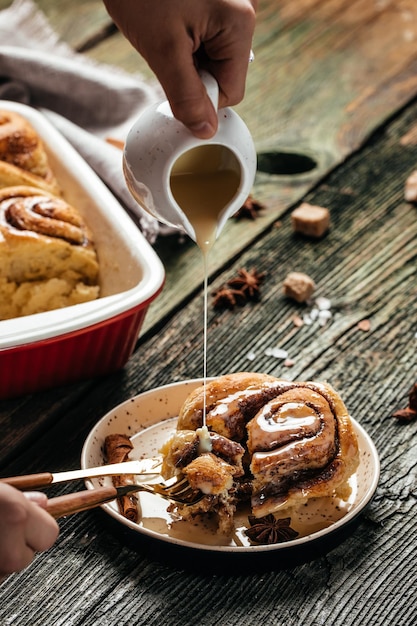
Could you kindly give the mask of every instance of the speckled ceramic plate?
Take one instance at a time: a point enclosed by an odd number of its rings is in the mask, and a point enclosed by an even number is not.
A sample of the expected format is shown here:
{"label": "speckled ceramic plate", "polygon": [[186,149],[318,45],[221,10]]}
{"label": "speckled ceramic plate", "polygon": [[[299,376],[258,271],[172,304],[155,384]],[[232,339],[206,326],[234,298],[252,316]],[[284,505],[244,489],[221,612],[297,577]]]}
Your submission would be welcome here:
{"label": "speckled ceramic plate", "polygon": [[[295,540],[267,545],[251,545],[245,533],[248,524],[247,511],[241,511],[236,516],[235,533],[230,537],[219,534],[214,526],[204,522],[190,523],[173,519],[167,511],[167,503],[159,497],[146,493],[139,493],[140,522],[134,523],[120,515],[115,502],[105,504],[102,508],[111,516],[130,529],[164,542],[204,550],[237,553],[271,551],[307,546],[303,545],[328,536],[354,520],[369,502],[375,492],[379,477],[379,459],[375,446],[365,431],[356,421],[352,420],[359,442],[360,464],[356,473],[351,478],[352,495],[347,503],[334,498],[314,499],[303,505],[291,519],[291,525],[299,534]],[[81,466],[85,468],[104,464],[103,443],[106,436],[113,433],[122,433],[130,436],[134,447],[131,457],[137,459],[156,455],[161,446],[175,430],[177,415],[186,396],[197,386],[202,384],[202,380],[190,380],[157,388],[134,397],[113,409],[96,424],[85,441],[82,452]],[[87,480],[87,488],[93,488],[110,482],[109,478]]]}

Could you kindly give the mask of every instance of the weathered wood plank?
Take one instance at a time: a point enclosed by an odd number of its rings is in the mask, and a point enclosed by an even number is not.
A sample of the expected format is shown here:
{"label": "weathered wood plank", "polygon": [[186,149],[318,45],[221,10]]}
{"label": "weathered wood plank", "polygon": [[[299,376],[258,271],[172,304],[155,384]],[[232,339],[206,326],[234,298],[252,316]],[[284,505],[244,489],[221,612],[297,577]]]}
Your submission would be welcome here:
{"label": "weathered wood plank", "polygon": [[[341,0],[302,0],[296,3],[284,0],[277,4],[270,0],[261,0],[258,12],[258,23],[254,41],[257,61],[249,68],[247,93],[244,101],[237,109],[247,121],[259,148],[305,150],[320,158],[317,170],[321,173],[360,144],[369,133],[416,92],[417,82],[413,74],[417,56],[417,37],[415,31],[415,1],[372,3],[362,0],[346,3]],[[110,22],[101,0],[76,1],[64,0],[58,4],[50,0],[38,0],[37,4],[63,39],[75,48],[83,47],[86,41],[100,33]],[[146,69],[146,65],[123,37],[116,36],[95,47],[89,54],[100,61],[117,65],[131,72]],[[0,0],[0,8],[10,5],[10,0]]]}
{"label": "weathered wood plank", "polygon": [[[267,272],[261,302],[230,312],[209,311],[209,374],[251,368],[293,378],[325,378],[341,389],[352,387],[352,410],[355,414],[363,401],[362,383],[374,385],[371,396],[378,399],[373,412],[364,416],[367,425],[376,426],[379,416],[375,408],[387,415],[404,401],[415,376],[415,298],[405,295],[415,293],[417,220],[416,207],[403,201],[403,184],[417,157],[417,146],[401,146],[400,139],[412,123],[415,106],[398,125],[394,124],[385,142],[374,141],[324,182],[308,199],[330,208],[333,228],[325,238],[317,242],[307,241],[293,234],[288,213],[284,218],[282,228],[272,228],[248,251],[214,280],[209,291],[220,286],[242,266]],[[65,390],[66,403],[73,396],[73,404],[92,403],[98,416],[125,398],[147,388],[177,380],[202,375],[202,294],[197,293],[195,298],[169,321],[154,338],[143,340],[124,372],[84,387],[76,385]],[[301,315],[306,309],[283,298],[281,284],[287,272],[294,269],[306,272],[317,282],[317,293],[332,299],[334,316],[332,323],[322,328],[314,325],[297,328],[292,323],[293,314]],[[38,426],[44,406],[48,406],[52,423],[55,413],[59,417],[59,390],[35,396],[35,403],[29,398],[2,403],[3,435],[7,439],[20,427],[22,437],[27,437],[28,408],[35,419],[33,432]],[[276,346],[287,349],[295,365],[289,370],[265,353],[265,349]],[[371,333],[363,333],[356,326],[364,318],[371,320]],[[2,465],[11,458],[10,451],[3,449],[1,453]],[[250,362],[246,357],[251,350],[257,357]],[[179,343],[182,357],[178,358]]]}
{"label": "weathered wood plank", "polygon": [[[45,15],[53,28],[63,40],[70,44],[75,49],[84,47],[87,42],[96,37],[98,33],[105,31],[111,21],[107,13],[101,0],[61,0],[57,2],[53,0],[37,0],[35,3]],[[8,7],[12,4],[12,0],[0,0],[0,10]]]}
{"label": "weathered wood plank", "polygon": [[[284,157],[275,160],[275,173],[258,172],[254,193],[268,207],[264,217],[255,223],[230,223],[224,233],[212,260],[211,271],[215,272],[269,225],[279,218],[287,207],[295,203],[330,169],[359,147],[366,138],[397,109],[410,99],[417,91],[417,37],[414,33],[416,4],[412,0],[399,3],[370,3],[365,0],[347,3],[338,0],[316,1],[307,0],[302,2],[261,2],[258,15],[258,27],[254,42],[256,61],[249,69],[246,99],[237,109],[248,124],[254,137],[260,157],[260,168],[265,161],[264,153],[272,155],[268,162],[274,172],[274,152],[293,155],[291,167]],[[163,315],[173,298],[172,287],[176,286],[177,293],[186,296],[198,286],[199,276],[183,268],[198,266],[199,254],[195,247],[184,246],[179,256],[177,247],[162,242],[158,248],[167,268],[167,288],[153,305],[145,327],[149,327]],[[110,51],[118,50],[117,63],[131,71],[137,67],[137,55],[129,49],[125,41],[114,37],[111,46],[106,42],[92,51],[92,56],[106,63]],[[317,164],[311,171],[297,172],[297,155],[309,157]]]}
{"label": "weathered wood plank", "polygon": [[[274,626],[282,622],[291,625],[383,626],[387,621],[394,626],[416,623],[417,611],[414,594],[416,546],[412,540],[415,524],[415,443],[417,422],[401,426],[390,416],[393,410],[405,405],[409,388],[415,380],[416,364],[415,346],[417,237],[416,207],[403,201],[403,182],[417,161],[417,145],[403,145],[401,140],[415,124],[416,104],[323,181],[306,199],[330,208],[332,225],[328,235],[316,243],[293,235],[287,210],[282,219],[282,228],[272,228],[212,282],[213,289],[232,276],[241,265],[267,271],[260,302],[233,311],[217,312],[209,308],[209,374],[250,368],[292,378],[325,378],[339,389],[351,413],[373,437],[381,458],[382,473],[375,499],[352,534],[329,553],[303,565],[271,561],[254,573],[249,567],[231,575],[226,560],[218,565],[215,573],[203,569],[199,558],[197,571],[188,571],[186,557],[180,552],[174,565],[156,562],[164,555],[146,541],[133,550],[118,528],[109,527],[105,516],[93,511],[60,521],[62,533],[57,545],[24,572],[8,579],[0,588],[0,623],[16,626],[95,626],[99,624],[199,625],[226,624],[231,626],[259,624]],[[12,471],[38,470],[53,462],[54,468],[76,467],[85,435],[98,418],[117,403],[145,389],[175,380],[202,375],[202,298],[200,293],[166,323],[157,336],[142,342],[124,372],[85,386],[74,386],[59,409],[59,390],[28,398],[0,404],[2,436],[27,421],[32,409],[39,422],[32,431],[33,443],[12,460],[9,452],[1,448],[0,457]],[[306,308],[282,298],[281,281],[291,268],[309,273],[318,283],[317,293],[332,299],[334,320],[324,328],[314,325],[297,328],[292,323],[293,313],[302,314]],[[264,353],[267,347],[286,347],[295,364],[290,370]],[[42,410],[56,414],[41,433],[39,424]],[[366,318],[372,322],[370,332],[359,331],[357,321]],[[246,359],[249,349],[257,353],[254,362]]]}
{"label": "weathered wood plank", "polygon": [[[303,0],[296,3],[285,0],[277,4],[271,0],[261,0],[258,15],[258,25],[254,41],[255,63],[250,66],[245,100],[237,108],[252,132],[260,155],[260,168],[268,165],[269,172],[258,172],[254,193],[266,206],[265,214],[255,222],[229,223],[211,261],[210,273],[216,273],[266,228],[283,214],[287,207],[296,203],[327,172],[360,146],[367,137],[396,110],[412,98],[417,91],[417,36],[414,30],[417,22],[415,1],[372,3],[362,0],[347,3],[340,0]],[[201,276],[193,269],[199,265],[199,252],[193,245],[177,246],[175,242],[160,241],[157,248],[167,268],[167,282],[164,291],[152,306],[145,322],[144,330],[150,328],[199,287]],[[38,4],[63,38],[76,48],[82,46],[110,23],[100,0],[55,3],[50,0],[39,0]],[[87,54],[101,62],[114,64],[131,72],[141,71],[148,78],[152,75],[144,62],[121,35],[116,35],[92,47]],[[298,155],[312,159],[313,168],[305,172],[298,172]],[[277,159],[276,152],[285,154]]]}
{"label": "weathered wood plank", "polygon": [[[0,621],[13,616],[13,626],[92,625],[99,623],[148,624],[210,624],[214,623],[275,625],[284,614],[292,626],[321,624],[350,626],[384,624],[388,616],[393,626],[415,622],[416,608],[411,592],[415,583],[415,547],[410,538],[414,529],[413,446],[417,424],[399,425],[390,416],[392,410],[404,404],[409,386],[414,382],[416,298],[406,297],[415,287],[416,247],[412,245],[416,233],[415,207],[402,201],[402,180],[417,157],[417,147],[405,148],[399,143],[416,113],[416,106],[384,136],[373,141],[316,189],[309,199],[330,207],[333,227],[325,239],[315,243],[293,236],[287,214],[280,229],[274,229],[216,280],[216,285],[232,275],[240,265],[268,270],[261,302],[232,312],[210,313],[209,352],[211,374],[249,366],[290,378],[309,377],[327,379],[341,390],[351,412],[373,437],[382,459],[382,475],[376,498],[352,535],[328,554],[303,565],[279,563],[265,565],[260,572],[227,573],[227,562],[219,565],[216,573],[183,570],[187,560],[180,554],[176,565],[157,564],[144,544],[136,553],[98,513],[88,513],[61,521],[62,536],[56,547],[23,573],[8,580],[0,590]],[[83,439],[94,421],[106,410],[132,393],[178,378],[199,375],[201,368],[201,299],[199,295],[155,337],[142,345],[124,373],[97,384],[40,438],[33,450],[9,466],[15,469],[44,469],[46,461],[59,467],[77,464]],[[305,308],[286,301],[280,291],[282,277],[295,265],[318,280],[318,292],[334,300],[334,319],[329,326],[294,328],[291,317]],[[289,370],[263,353],[266,347],[286,347],[296,362]],[[372,329],[366,334],[356,328],[357,320],[369,317]],[[246,361],[246,353],[254,348],[258,355],[254,362]],[[55,591],[46,595],[36,579]],[[210,587],[209,606],[203,592]],[[223,600],[225,587],[229,590],[226,604]],[[65,450],[56,444],[65,440]],[[88,571],[88,575],[76,575],[81,570]],[[403,575],[407,580],[405,587],[400,582]],[[65,593],[65,609],[60,597]]]}

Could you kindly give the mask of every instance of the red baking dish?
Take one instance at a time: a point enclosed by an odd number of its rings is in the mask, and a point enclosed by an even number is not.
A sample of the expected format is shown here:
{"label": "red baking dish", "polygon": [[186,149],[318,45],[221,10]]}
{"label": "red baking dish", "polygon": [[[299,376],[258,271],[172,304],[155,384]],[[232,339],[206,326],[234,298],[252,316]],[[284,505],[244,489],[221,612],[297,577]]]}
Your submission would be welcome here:
{"label": "red baking dish", "polygon": [[61,185],[65,199],[80,210],[93,233],[100,264],[100,281],[101,297],[96,300],[56,310],[0,322],[0,400],[112,372],[124,366],[133,352],[142,324],[150,303],[161,291],[165,277],[163,265],[151,246],[111,193],[82,158],[41,113],[27,106],[0,100],[0,109],[16,111],[29,121],[43,140],[52,166]]}

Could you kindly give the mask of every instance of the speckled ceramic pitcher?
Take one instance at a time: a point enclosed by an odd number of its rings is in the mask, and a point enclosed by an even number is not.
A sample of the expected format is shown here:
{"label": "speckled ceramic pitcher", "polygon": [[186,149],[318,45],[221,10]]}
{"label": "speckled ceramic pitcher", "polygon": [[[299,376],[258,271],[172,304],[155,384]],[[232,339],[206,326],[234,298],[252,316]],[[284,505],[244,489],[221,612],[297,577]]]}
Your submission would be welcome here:
{"label": "speckled ceramic pitcher", "polygon": [[[229,108],[218,109],[218,130],[212,138],[203,140],[196,137],[180,122],[173,116],[169,103],[165,102],[153,105],[144,111],[128,134],[123,159],[125,177],[130,191],[139,204],[149,213],[165,224],[185,230],[194,241],[196,240],[195,230],[173,193],[172,182],[172,173],[179,170],[184,162],[188,168],[198,167],[203,170],[207,160],[213,161],[212,156],[216,157],[216,169],[227,168],[234,171],[236,184],[218,215],[216,237],[218,236],[228,218],[238,210],[250,194],[256,171],[256,152],[249,130],[236,112]],[[218,85],[214,77],[206,72],[201,72],[201,76],[210,98],[216,110],[218,106]],[[204,152],[195,149],[205,148]]]}

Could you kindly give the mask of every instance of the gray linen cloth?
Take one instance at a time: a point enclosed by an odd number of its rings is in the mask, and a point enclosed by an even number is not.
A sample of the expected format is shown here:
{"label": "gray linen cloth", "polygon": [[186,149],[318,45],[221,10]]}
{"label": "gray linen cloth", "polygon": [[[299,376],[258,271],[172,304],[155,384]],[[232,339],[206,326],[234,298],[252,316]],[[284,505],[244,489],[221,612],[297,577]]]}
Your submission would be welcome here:
{"label": "gray linen cloth", "polygon": [[157,82],[149,83],[139,76],[125,73],[119,69],[94,62],[84,55],[75,52],[57,37],[45,17],[31,0],[15,0],[10,7],[0,12],[0,99],[17,101],[38,108],[76,149],[106,184],[128,212],[150,242],[154,243],[160,230],[158,223],[138,206],[131,196],[124,181],[121,150],[108,143],[105,138],[110,137],[124,141],[127,133],[142,110],[151,103],[161,99],[163,95]]}

